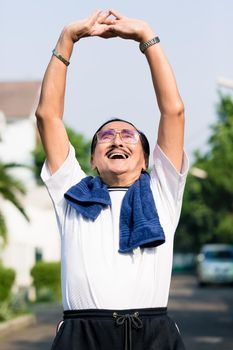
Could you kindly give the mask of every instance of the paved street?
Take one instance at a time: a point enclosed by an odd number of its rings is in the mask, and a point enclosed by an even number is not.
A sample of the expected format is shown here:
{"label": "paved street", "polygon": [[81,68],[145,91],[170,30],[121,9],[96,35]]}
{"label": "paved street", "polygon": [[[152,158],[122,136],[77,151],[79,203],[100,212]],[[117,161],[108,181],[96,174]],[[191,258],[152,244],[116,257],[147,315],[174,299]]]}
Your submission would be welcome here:
{"label": "paved street", "polygon": [[3,350],[49,350],[55,333],[56,324],[62,314],[61,308],[52,305],[48,305],[44,304],[43,306],[37,307],[35,309],[37,320],[37,324],[22,330],[16,332],[8,337],[8,339],[4,339],[0,340],[0,349]]}
{"label": "paved street", "polygon": [[[173,277],[171,289],[169,307],[170,313],[177,322],[185,342],[187,350],[233,350],[233,287],[214,287],[198,288],[194,277],[190,276],[177,275]],[[36,308],[37,324],[25,329],[10,335],[7,340],[0,340],[0,350],[49,350],[51,345],[55,330],[55,326],[61,314],[61,309],[55,306],[50,306],[46,305],[43,307]]]}
{"label": "paved street", "polygon": [[202,288],[197,287],[196,280],[193,276],[186,276],[178,275],[173,277],[170,295],[170,300],[169,305],[170,313],[177,321],[179,327],[186,345],[187,350],[215,350],[219,349],[226,350],[233,350],[233,286],[224,286],[218,287],[214,286]]}

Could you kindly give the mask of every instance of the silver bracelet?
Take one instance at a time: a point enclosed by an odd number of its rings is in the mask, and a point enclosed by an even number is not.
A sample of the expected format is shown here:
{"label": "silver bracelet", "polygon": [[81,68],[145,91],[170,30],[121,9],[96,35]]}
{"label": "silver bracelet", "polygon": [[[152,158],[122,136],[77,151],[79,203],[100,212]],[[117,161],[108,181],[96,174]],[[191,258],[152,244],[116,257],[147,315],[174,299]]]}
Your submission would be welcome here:
{"label": "silver bracelet", "polygon": [[57,58],[67,66],[69,66],[70,62],[67,60],[60,54],[55,50],[57,49],[53,49],[52,52],[53,56],[57,57]]}
{"label": "silver bracelet", "polygon": [[145,53],[145,50],[149,47],[160,42],[160,40],[158,36],[155,37],[148,41],[140,43],[139,47],[142,53]]}

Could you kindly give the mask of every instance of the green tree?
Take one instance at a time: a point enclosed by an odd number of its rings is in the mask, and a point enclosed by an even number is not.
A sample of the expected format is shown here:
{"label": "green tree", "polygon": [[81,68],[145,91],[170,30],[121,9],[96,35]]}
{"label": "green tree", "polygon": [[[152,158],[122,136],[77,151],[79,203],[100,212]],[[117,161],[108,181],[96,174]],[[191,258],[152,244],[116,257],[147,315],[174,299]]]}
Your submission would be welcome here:
{"label": "green tree", "polygon": [[[69,139],[75,150],[75,153],[78,160],[83,170],[86,174],[92,174],[92,172],[90,162],[90,151],[91,141],[85,139],[85,138],[82,134],[75,132],[72,128],[68,127],[66,127],[66,129]],[[45,153],[42,145],[39,141],[36,146],[33,152],[33,158],[34,166],[33,168],[36,180],[37,180],[38,184],[42,184],[42,182],[40,178],[40,175],[41,169],[45,159]]]}
{"label": "green tree", "polygon": [[204,170],[208,176],[204,179],[197,178],[191,175],[188,176],[183,205],[180,223],[178,227],[175,249],[180,250],[198,250],[201,244],[212,242],[233,243],[233,99],[229,96],[224,96],[220,95],[220,101],[217,106],[218,121],[211,128],[212,132],[208,142],[209,146],[209,150],[204,154],[196,152],[193,166]]}
{"label": "green tree", "polygon": [[[0,196],[4,199],[2,200],[7,200],[11,202],[22,214],[29,222],[29,219],[18,197],[19,194],[25,194],[25,188],[21,181],[17,180],[10,172],[10,170],[16,167],[19,167],[19,165],[14,163],[9,163],[5,164],[1,162],[0,163]],[[6,242],[7,230],[5,219],[3,214],[0,209],[0,237],[2,237],[4,242]]]}

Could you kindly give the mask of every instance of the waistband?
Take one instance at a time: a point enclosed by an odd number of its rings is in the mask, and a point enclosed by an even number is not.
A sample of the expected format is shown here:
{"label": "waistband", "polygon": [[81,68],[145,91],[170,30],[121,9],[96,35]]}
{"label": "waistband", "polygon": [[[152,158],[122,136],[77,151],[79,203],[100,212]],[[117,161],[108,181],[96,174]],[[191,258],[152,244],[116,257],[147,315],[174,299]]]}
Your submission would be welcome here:
{"label": "waistband", "polygon": [[158,308],[149,308],[127,309],[112,309],[114,310],[106,309],[91,309],[69,310],[65,310],[63,313],[63,319],[88,318],[109,318],[116,317],[113,315],[132,315],[136,314],[141,317],[151,317],[155,316],[164,315],[168,312],[166,307],[160,307]]}
{"label": "waistband", "polygon": [[167,311],[167,307],[163,308],[146,308],[117,310],[99,309],[72,310],[64,311],[63,316],[63,320],[70,319],[87,318],[91,319],[98,318],[110,319],[114,320],[115,324],[118,326],[123,326],[125,330],[125,341],[124,350],[132,350],[132,327],[139,330],[143,327],[142,318],[151,317],[161,316],[166,315]]}

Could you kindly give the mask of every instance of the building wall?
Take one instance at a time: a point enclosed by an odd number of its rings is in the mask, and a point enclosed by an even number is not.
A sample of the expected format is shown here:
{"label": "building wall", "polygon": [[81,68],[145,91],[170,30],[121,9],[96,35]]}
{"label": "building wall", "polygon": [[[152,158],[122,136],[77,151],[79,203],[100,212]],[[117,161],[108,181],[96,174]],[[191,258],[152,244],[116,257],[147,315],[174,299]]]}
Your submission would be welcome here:
{"label": "building wall", "polygon": [[[2,134],[2,139],[0,143],[0,160],[7,163],[9,162],[13,162],[29,166],[32,165],[32,157],[31,152],[35,146],[36,134],[35,123],[33,118],[26,118],[22,119],[7,120],[7,122],[4,131]],[[33,179],[33,175],[31,171],[25,168],[14,169],[14,174],[18,177],[24,182],[28,185],[34,183]]]}
{"label": "building wall", "polygon": [[[47,261],[60,261],[60,239],[56,223],[55,215],[52,208],[41,208],[35,203],[25,206],[30,219],[29,224],[25,219],[11,203],[6,202],[4,206],[4,214],[7,222],[8,232],[8,239],[7,244],[3,252],[2,257],[5,266],[13,268],[17,272],[16,281],[16,285],[20,287],[26,287],[30,285],[31,281],[30,271],[36,261],[36,251],[42,253],[42,260]],[[40,190],[43,204],[44,196],[45,194],[47,196],[46,190],[43,186]],[[27,199],[30,200],[34,191],[32,188],[30,194]]]}
{"label": "building wall", "polygon": [[[5,266],[13,268],[17,272],[16,283],[16,287],[25,287],[29,286],[31,282],[30,271],[36,260],[36,252],[42,254],[43,261],[58,261],[60,258],[60,239],[57,228],[55,216],[49,196],[45,187],[37,186],[34,180],[32,170],[20,168],[13,171],[13,175],[23,181],[27,189],[27,195],[21,198],[24,207],[30,219],[30,224],[22,215],[11,203],[0,198],[0,208],[5,217],[8,229],[8,237],[7,244],[0,256]],[[36,133],[35,124],[33,118],[26,118],[21,120],[15,119],[7,122],[0,144],[0,160],[4,162],[15,162],[26,165],[32,166],[32,158],[31,153],[35,145]]]}

